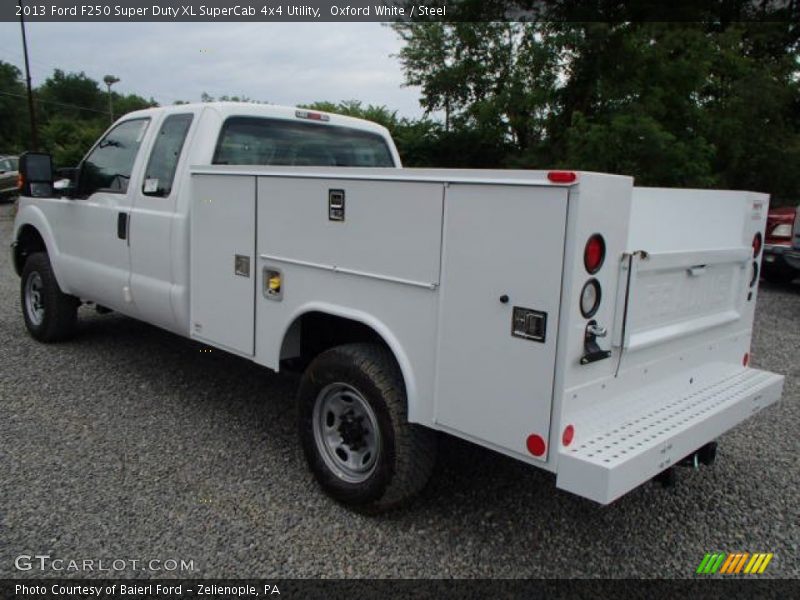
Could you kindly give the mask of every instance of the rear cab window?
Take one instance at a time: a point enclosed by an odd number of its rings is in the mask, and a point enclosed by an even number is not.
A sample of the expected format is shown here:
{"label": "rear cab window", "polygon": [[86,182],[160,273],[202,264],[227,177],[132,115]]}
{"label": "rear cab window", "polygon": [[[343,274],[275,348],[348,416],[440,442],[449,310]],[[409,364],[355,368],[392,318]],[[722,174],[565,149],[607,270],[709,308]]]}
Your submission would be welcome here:
{"label": "rear cab window", "polygon": [[393,156],[384,138],[379,134],[347,127],[270,118],[250,117],[229,117],[223,125],[214,154],[213,164],[244,165],[372,167],[396,167]]}

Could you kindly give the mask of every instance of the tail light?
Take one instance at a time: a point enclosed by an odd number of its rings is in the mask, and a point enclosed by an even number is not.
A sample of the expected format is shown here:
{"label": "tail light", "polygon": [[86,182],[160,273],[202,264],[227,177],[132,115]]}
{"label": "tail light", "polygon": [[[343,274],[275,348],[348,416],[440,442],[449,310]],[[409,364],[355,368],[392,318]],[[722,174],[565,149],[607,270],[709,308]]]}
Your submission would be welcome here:
{"label": "tail light", "polygon": [[601,234],[593,234],[588,240],[585,247],[584,256],[584,266],[589,274],[595,274],[601,267],[604,261],[606,251],[604,239]]}
{"label": "tail light", "polygon": [[782,223],[775,226],[770,233],[771,237],[779,238],[783,238],[790,239],[792,235],[792,223]]}
{"label": "tail light", "polygon": [[[602,350],[597,343],[597,338],[605,336],[607,332],[606,328],[599,326],[593,318],[587,324],[584,340],[584,348],[585,352],[579,362],[584,365],[607,358],[612,354],[609,350]],[[600,282],[592,276],[585,283],[581,291],[579,301],[580,312],[585,319],[590,319],[598,312],[602,295]],[[598,272],[602,266],[605,258],[606,250],[604,238],[598,232],[589,237],[584,248],[584,265],[588,273],[592,275]],[[565,431],[565,436],[569,438],[569,441],[562,440],[566,446],[571,440],[571,432],[568,437]]]}
{"label": "tail light", "polygon": [[22,174],[23,173],[18,173],[17,180],[17,188],[20,192],[23,190],[24,186],[24,178]]}
{"label": "tail light", "polygon": [[548,180],[554,183],[574,183],[577,179],[577,174],[572,171],[549,171],[547,175]]}
{"label": "tail light", "polygon": [[752,242],[753,252],[753,256],[754,258],[758,257],[762,247],[762,237],[760,232],[757,232],[754,237]]}

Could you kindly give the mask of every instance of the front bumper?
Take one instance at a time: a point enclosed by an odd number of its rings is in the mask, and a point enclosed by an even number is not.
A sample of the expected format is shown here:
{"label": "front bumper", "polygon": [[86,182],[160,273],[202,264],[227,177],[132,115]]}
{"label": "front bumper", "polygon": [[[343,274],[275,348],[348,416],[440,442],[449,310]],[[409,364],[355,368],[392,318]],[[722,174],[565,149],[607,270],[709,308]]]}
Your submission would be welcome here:
{"label": "front bumper", "polygon": [[622,414],[621,418],[608,420],[581,439],[576,438],[571,447],[561,447],[557,468],[557,487],[604,504],[608,504],[673,465],[780,398],[784,380],[783,376],[751,368],[736,368],[722,377],[698,386],[692,386],[678,393],[665,393],[671,384],[643,388],[614,407],[609,407],[609,412]]}

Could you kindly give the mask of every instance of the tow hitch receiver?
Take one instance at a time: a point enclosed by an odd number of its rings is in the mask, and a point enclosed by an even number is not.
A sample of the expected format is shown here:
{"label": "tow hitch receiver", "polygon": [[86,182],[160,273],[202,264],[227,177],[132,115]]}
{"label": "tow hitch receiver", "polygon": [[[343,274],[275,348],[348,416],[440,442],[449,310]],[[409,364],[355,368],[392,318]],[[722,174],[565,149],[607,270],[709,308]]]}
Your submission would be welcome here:
{"label": "tow hitch receiver", "polygon": [[[699,470],[700,465],[710,466],[714,464],[716,460],[717,442],[709,442],[693,453],[677,463],[677,466],[687,467]],[[672,466],[658,474],[653,479],[654,482],[659,483],[665,488],[671,488],[675,486],[677,482],[677,475],[675,466]]]}

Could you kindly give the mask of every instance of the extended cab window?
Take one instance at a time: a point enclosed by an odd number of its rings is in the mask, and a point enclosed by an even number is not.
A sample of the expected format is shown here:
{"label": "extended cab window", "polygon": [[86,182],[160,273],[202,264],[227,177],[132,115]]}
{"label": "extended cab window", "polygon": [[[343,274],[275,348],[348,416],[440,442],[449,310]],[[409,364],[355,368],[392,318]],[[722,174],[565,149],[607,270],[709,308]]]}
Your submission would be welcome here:
{"label": "extended cab window", "polygon": [[133,119],[119,124],[106,135],[95,147],[81,166],[79,185],[79,194],[87,197],[97,191],[104,191],[116,193],[125,193],[127,189],[136,156],[150,119]]}
{"label": "extended cab window", "polygon": [[163,122],[149,159],[145,174],[142,190],[144,194],[149,195],[166,197],[171,193],[174,177],[181,152],[190,126],[193,118],[192,114],[178,114],[167,117]]}
{"label": "extended cab window", "polygon": [[213,159],[214,164],[249,165],[395,167],[391,153],[383,137],[376,134],[351,128],[286,120],[251,117],[231,117],[224,123]]}

